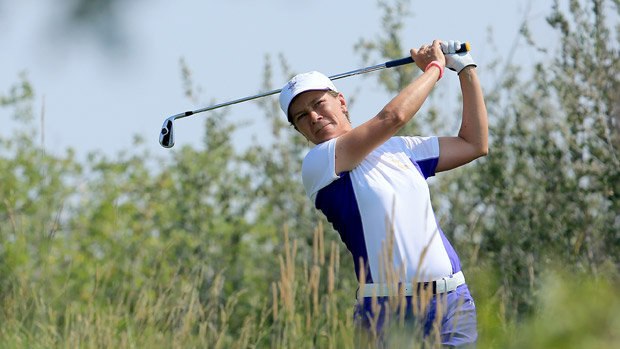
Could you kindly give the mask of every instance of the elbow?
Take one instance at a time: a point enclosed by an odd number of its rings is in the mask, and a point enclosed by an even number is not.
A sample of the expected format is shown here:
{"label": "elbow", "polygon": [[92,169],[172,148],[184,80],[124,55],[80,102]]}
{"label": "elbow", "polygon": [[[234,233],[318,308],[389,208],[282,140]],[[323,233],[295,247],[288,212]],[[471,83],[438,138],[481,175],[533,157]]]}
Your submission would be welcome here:
{"label": "elbow", "polygon": [[391,128],[398,130],[404,126],[405,126],[407,122],[410,118],[401,111],[396,109],[392,109],[384,108],[379,115],[379,119]]}
{"label": "elbow", "polygon": [[477,149],[475,155],[475,159],[481,158],[487,156],[489,153],[489,148],[487,147],[482,147]]}
{"label": "elbow", "polygon": [[469,148],[468,152],[469,152],[471,160],[472,160],[486,156],[489,152],[487,143],[473,143],[473,142],[467,144]]}
{"label": "elbow", "polygon": [[488,145],[488,141],[485,136],[481,139],[480,139],[476,142],[469,143],[472,145],[472,150],[475,154],[476,158],[484,157],[484,156],[488,155],[489,151]]}
{"label": "elbow", "polygon": [[484,145],[484,146],[480,148],[480,150],[479,157],[483,157],[488,155],[489,152],[488,145]]}

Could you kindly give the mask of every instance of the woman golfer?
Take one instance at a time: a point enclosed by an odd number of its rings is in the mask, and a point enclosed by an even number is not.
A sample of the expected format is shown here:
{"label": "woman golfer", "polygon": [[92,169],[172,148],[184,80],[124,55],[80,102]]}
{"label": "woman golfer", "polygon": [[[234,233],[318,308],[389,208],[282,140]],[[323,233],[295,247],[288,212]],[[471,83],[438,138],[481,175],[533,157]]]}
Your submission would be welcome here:
{"label": "woman golfer", "polygon": [[[346,100],[326,76],[316,71],[297,75],[284,86],[280,95],[280,104],[290,123],[315,146],[309,151],[302,164],[302,178],[307,194],[318,209],[322,211],[340,235],[353,257],[360,286],[355,314],[357,334],[373,334],[368,337],[381,347],[388,343],[387,328],[401,316],[413,323],[411,333],[419,333],[427,340],[431,331],[439,331],[441,343],[450,346],[473,345],[477,337],[475,307],[463,274],[458,256],[439,226],[432,207],[426,179],[438,172],[450,170],[487,154],[488,148],[487,113],[474,62],[469,52],[455,53],[462,43],[455,41],[442,42],[435,40],[432,45],[410,50],[411,56],[423,73],[396,96],[373,118],[354,129],[349,121]],[[444,66],[457,72],[461,85],[463,105],[462,123],[457,137],[395,137],[396,133],[414,116],[444,72]],[[396,287],[381,275],[388,267],[396,271]],[[397,308],[387,304],[397,294],[403,302]],[[415,306],[425,310],[421,320],[414,320]],[[432,293],[425,305],[420,306],[421,292]],[[386,257],[384,247],[389,240],[391,255]]]}

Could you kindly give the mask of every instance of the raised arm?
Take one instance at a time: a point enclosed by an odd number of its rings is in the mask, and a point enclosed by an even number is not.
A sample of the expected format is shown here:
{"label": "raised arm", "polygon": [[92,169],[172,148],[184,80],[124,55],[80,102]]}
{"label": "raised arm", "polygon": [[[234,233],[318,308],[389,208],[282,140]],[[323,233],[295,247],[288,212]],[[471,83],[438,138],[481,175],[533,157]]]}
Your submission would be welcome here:
{"label": "raised arm", "polygon": [[[440,47],[440,41],[434,40],[432,46],[423,45],[419,50],[415,49],[410,50],[411,55],[417,65],[424,73],[404,89],[385,106],[376,116],[338,138],[336,145],[336,157],[335,162],[337,174],[353,169],[371,152],[397,133],[415,114],[420,108],[439,78],[445,65],[445,59]],[[436,60],[440,67],[428,64]]]}
{"label": "raised arm", "polygon": [[[486,108],[475,64],[469,53],[457,55],[453,54],[446,54],[447,67],[458,72],[463,100],[463,110],[461,126],[457,137],[439,137],[440,154],[436,172],[446,171],[470,162],[475,159],[488,154],[488,124]],[[445,43],[441,43],[445,52],[449,52],[450,48]]]}

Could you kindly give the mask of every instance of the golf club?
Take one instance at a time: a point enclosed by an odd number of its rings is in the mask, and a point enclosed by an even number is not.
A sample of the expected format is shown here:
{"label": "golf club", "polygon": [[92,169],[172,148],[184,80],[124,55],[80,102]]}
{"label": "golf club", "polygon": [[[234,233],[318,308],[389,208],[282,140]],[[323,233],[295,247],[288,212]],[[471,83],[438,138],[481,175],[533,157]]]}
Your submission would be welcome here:
{"label": "golf club", "polygon": [[[187,117],[199,113],[212,110],[231,105],[251,100],[276,94],[281,92],[281,89],[277,89],[252,96],[242,98],[214,105],[191,111],[188,111],[171,116],[164,121],[159,138],[159,141],[162,146],[166,148],[170,148],[174,146],[175,142],[174,137],[173,124],[175,120]],[[414,62],[410,56],[404,58],[388,61],[381,64],[330,76],[329,79],[334,80],[367,73],[387,68],[390,68],[412,63]],[[461,43],[461,47],[455,52],[460,53],[469,51],[470,49],[469,43]]]}

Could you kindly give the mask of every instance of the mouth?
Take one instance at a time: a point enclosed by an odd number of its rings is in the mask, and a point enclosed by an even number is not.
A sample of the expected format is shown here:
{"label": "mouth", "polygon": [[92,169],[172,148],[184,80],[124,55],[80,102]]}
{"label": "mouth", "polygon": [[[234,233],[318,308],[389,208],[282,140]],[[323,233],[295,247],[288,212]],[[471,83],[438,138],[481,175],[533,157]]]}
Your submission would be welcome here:
{"label": "mouth", "polygon": [[315,131],[315,134],[319,134],[322,131],[329,125],[331,124],[329,123],[325,123],[325,124],[320,127],[320,128]]}

